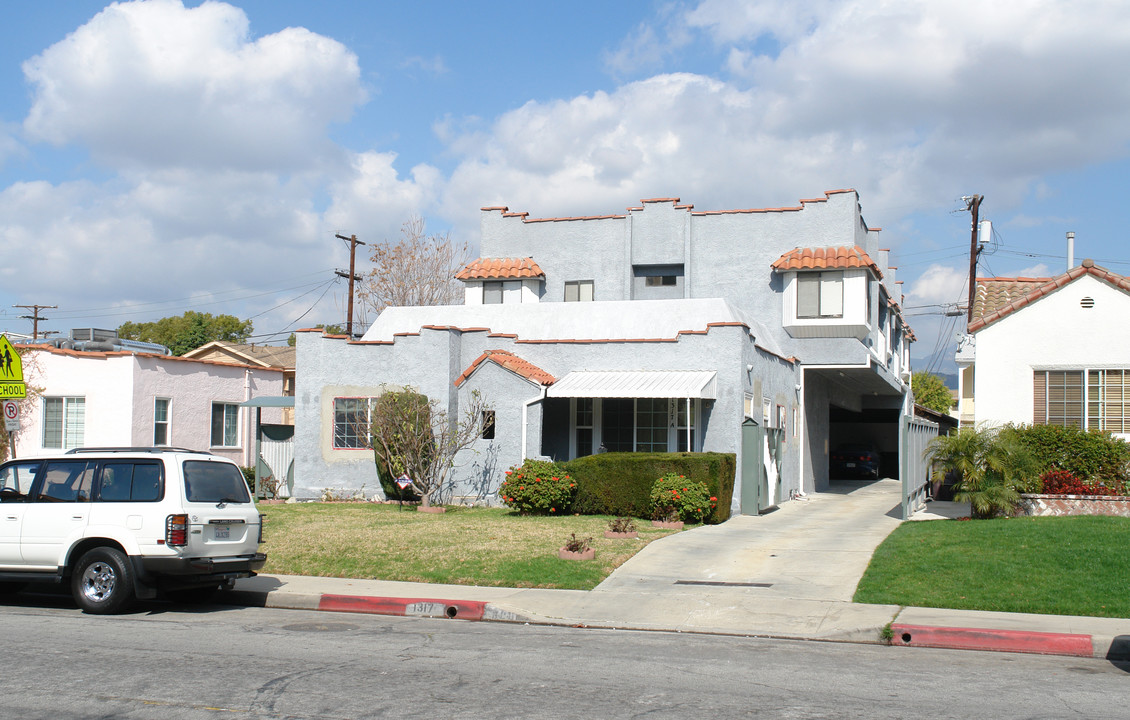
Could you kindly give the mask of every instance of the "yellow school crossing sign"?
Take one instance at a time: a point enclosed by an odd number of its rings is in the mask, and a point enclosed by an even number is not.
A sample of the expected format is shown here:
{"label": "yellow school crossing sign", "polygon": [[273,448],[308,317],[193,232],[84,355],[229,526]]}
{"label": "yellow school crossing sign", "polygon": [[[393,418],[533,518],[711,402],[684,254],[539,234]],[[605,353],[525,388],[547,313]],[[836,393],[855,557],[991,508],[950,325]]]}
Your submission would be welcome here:
{"label": "yellow school crossing sign", "polygon": [[24,382],[21,357],[6,336],[0,335],[0,399],[14,399],[26,397],[26,386]]}

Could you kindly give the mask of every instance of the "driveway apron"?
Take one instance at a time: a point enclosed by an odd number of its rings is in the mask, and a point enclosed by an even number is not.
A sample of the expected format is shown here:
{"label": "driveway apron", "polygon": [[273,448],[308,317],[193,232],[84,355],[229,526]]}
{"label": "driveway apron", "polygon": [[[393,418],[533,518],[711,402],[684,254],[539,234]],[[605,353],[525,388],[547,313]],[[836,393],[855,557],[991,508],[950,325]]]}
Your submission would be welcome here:
{"label": "driveway apron", "polygon": [[900,523],[901,482],[886,479],[868,483],[832,482],[831,490],[784,503],[775,511],[757,516],[737,516],[718,526],[705,526],[666,537],[650,544],[616,570],[592,592],[596,593],[630,591],[696,594],[710,588],[747,588],[765,599],[788,599],[849,602],[874,550]]}

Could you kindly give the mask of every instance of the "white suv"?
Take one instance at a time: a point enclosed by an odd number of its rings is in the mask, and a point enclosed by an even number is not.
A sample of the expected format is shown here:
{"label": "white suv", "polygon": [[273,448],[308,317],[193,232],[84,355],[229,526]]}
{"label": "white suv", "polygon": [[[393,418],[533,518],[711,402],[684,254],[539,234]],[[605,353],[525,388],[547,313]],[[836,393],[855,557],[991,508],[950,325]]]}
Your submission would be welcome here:
{"label": "white suv", "polygon": [[257,549],[262,540],[262,520],[251,498],[243,474],[234,462],[206,453],[174,448],[79,448],[58,456],[12,460],[0,465],[0,582],[8,591],[30,581],[69,582],[76,603],[88,613],[113,613],[126,608],[135,598],[150,599],[160,592],[183,599],[201,599],[238,578],[253,576],[267,560]]}

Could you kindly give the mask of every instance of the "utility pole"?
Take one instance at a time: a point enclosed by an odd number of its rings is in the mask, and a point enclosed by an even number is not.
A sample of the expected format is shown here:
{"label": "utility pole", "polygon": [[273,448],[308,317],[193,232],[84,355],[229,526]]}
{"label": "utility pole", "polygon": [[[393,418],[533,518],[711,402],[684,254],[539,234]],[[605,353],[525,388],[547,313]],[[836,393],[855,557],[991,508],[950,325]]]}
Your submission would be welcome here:
{"label": "utility pole", "polygon": [[340,277],[344,277],[348,279],[348,302],[346,328],[347,335],[352,341],[353,337],[352,327],[353,323],[354,291],[354,283],[361,279],[355,272],[355,253],[357,245],[365,245],[365,243],[358,240],[355,234],[348,237],[337,234],[336,237],[349,243],[350,253],[350,263],[348,275],[340,270],[335,271],[335,274]]}
{"label": "utility pole", "polygon": [[979,208],[983,199],[982,195],[975,195],[970,198],[964,198],[967,203],[967,208],[972,214],[971,246],[970,251],[969,279],[967,309],[967,329],[972,320],[976,286],[976,273],[977,261],[980,251],[978,244],[979,216]]}
{"label": "utility pole", "polygon": [[[32,320],[33,324],[33,340],[37,340],[39,337],[38,325],[40,320],[47,320],[47,318],[41,318],[39,314],[40,310],[49,309],[57,309],[58,306],[28,305],[13,305],[13,307],[26,309],[32,311],[31,315],[20,316],[21,319],[25,319]],[[49,333],[44,333],[45,337]]]}

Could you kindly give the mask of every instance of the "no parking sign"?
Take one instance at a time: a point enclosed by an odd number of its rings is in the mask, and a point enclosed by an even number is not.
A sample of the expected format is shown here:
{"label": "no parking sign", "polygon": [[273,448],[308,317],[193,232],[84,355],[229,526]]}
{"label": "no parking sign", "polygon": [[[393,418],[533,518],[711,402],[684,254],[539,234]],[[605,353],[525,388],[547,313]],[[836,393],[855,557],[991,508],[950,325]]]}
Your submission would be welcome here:
{"label": "no parking sign", "polygon": [[19,406],[15,401],[7,400],[3,402],[3,412],[5,424],[5,430],[9,432],[15,432],[20,429],[19,422]]}

